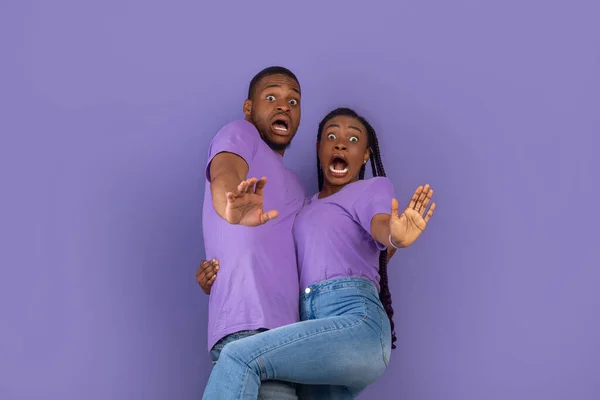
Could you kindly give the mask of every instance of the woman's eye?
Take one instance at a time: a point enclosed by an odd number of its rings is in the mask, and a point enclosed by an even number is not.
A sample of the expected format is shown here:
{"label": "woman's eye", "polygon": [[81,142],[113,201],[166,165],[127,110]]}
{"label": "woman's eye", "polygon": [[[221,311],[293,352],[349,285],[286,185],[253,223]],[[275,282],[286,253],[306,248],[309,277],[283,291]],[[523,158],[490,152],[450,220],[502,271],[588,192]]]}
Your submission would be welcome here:
{"label": "woman's eye", "polygon": [[332,140],[336,138],[335,134],[331,133],[327,135],[328,139]]}
{"label": "woman's eye", "polygon": [[270,95],[265,98],[269,101],[275,101],[275,97],[276,96]]}
{"label": "woman's eye", "polygon": [[352,136],[350,139],[351,142],[358,142],[358,138],[356,136]]}
{"label": "woman's eye", "polygon": [[291,99],[289,102],[290,104],[294,106],[298,104],[298,101],[295,99]]}

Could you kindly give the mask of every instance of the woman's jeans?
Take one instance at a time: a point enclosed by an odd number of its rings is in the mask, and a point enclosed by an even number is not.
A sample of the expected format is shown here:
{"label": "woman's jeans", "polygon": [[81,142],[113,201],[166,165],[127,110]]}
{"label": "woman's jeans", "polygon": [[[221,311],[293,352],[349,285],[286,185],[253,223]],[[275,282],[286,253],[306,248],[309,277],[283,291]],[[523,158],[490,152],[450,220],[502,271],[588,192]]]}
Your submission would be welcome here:
{"label": "woman's jeans", "polygon": [[203,397],[208,400],[231,399],[256,399],[262,380],[276,380],[300,383],[299,394],[301,399],[353,398],[382,375],[388,363],[391,351],[391,333],[389,320],[380,302],[375,284],[360,278],[344,278],[317,283],[306,288],[300,299],[301,322],[289,325],[226,344],[212,372]]}
{"label": "woman's jeans", "polygon": [[[290,382],[274,381],[263,381],[260,387],[257,400],[298,400],[296,385]],[[266,331],[266,329],[261,330],[253,330],[241,331],[227,336],[221,339],[212,349],[210,353],[214,364],[218,361],[222,349],[229,343]]]}

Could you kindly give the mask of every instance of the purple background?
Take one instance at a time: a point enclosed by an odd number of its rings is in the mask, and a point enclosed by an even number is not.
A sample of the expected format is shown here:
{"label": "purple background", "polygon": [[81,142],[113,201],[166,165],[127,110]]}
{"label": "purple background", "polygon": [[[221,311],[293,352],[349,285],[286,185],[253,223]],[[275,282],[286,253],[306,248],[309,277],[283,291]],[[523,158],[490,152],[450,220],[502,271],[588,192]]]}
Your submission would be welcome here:
{"label": "purple background", "polygon": [[311,192],[315,189],[314,144],[318,121],[331,107],[353,106],[370,118],[380,135],[385,165],[404,203],[418,184],[430,182],[437,191],[438,213],[420,242],[395,256],[390,274],[400,344],[384,377],[366,391],[362,399],[456,400],[557,399],[595,400],[600,398],[600,279],[598,250],[598,161],[594,160],[600,129],[600,12],[597,0],[419,1],[306,2],[165,0],[44,1],[2,0],[0,6],[1,77],[0,94],[1,169],[0,390],[1,399],[199,399],[211,366],[205,348],[207,299],[196,285],[194,273],[203,253],[201,230],[202,170],[208,143],[221,125],[240,116],[248,82],[256,71],[273,63],[288,66],[298,74],[304,90],[303,122],[285,161],[301,174]]}

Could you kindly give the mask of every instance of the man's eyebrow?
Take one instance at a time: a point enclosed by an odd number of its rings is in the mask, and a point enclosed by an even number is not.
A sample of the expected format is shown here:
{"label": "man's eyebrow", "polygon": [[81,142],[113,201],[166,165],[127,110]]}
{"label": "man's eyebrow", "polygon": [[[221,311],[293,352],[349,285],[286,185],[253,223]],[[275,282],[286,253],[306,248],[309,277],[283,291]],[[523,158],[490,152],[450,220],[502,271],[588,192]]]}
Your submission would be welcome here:
{"label": "man's eyebrow", "polygon": [[[264,87],[266,88],[262,89],[265,90],[271,88],[281,88],[281,85],[277,84],[271,84]],[[292,90],[299,94],[301,94],[300,90],[294,87],[292,87]]]}

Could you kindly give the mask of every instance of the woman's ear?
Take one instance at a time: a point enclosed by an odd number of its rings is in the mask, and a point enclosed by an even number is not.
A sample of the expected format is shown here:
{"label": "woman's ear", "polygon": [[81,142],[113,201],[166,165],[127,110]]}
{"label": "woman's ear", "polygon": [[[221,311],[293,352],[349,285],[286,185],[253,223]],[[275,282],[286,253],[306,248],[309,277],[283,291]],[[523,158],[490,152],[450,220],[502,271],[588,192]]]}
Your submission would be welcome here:
{"label": "woman's ear", "polygon": [[370,150],[368,147],[367,150],[365,152],[363,163],[364,164],[366,164],[368,161],[370,157]]}

